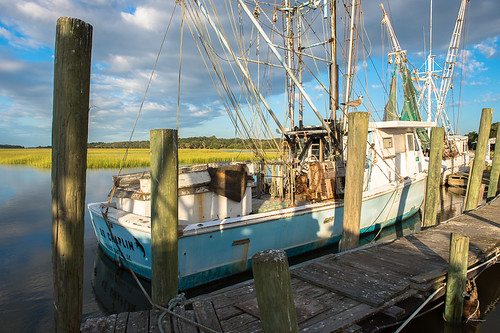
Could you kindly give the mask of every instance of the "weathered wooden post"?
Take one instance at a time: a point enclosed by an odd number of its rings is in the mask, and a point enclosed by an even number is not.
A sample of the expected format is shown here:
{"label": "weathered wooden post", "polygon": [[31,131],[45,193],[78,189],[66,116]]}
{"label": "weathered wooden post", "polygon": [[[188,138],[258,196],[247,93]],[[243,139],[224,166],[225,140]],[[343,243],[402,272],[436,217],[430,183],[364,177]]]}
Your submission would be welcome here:
{"label": "weathered wooden post", "polygon": [[476,149],[473,164],[469,176],[470,177],[466,196],[466,201],[464,211],[468,211],[474,209],[478,206],[479,195],[484,167],[486,152],[491,125],[491,122],[493,113],[493,109],[489,108],[483,108],[481,117]]}
{"label": "weathered wooden post", "polygon": [[490,174],[490,179],[488,187],[487,200],[493,199],[496,195],[498,187],[498,182],[500,174],[500,123],[497,123],[498,127],[497,128],[497,133],[492,167]]}
{"label": "weathered wooden post", "polygon": [[343,227],[343,234],[340,243],[340,251],[344,251],[358,247],[359,241],[361,210],[363,184],[363,180],[365,165],[369,116],[367,112],[351,112],[348,116],[348,131],[347,154],[346,179],[344,202]]}
{"label": "weathered wooden post", "polygon": [[459,324],[461,321],[463,309],[463,293],[465,292],[467,276],[469,242],[469,238],[452,232],[450,242],[450,249],[448,275],[447,279],[445,307],[444,317],[446,321],[452,324]]}
{"label": "weathered wooden post", "polygon": [[255,254],[252,258],[252,268],[256,289],[259,314],[264,332],[298,332],[298,327],[291,283],[291,278],[286,253],[281,250],[267,250]]}
{"label": "weathered wooden post", "polygon": [[177,130],[171,129],[159,129],[150,131],[151,159],[151,233],[152,299],[156,303],[163,306],[168,306],[168,301],[177,295],[178,289],[178,161]]}
{"label": "weathered wooden post", "polygon": [[62,17],[57,20],[56,31],[54,73],[53,117],[52,132],[52,168],[51,181],[52,203],[52,250],[55,332],[79,332],[82,314],[83,265],[84,245],[84,227],[88,123],[92,40],[92,26],[78,19]]}
{"label": "weathered wooden post", "polygon": [[443,149],[444,131],[444,127],[434,127],[431,131],[431,143],[429,161],[428,173],[426,185],[426,191],[424,213],[422,223],[424,227],[434,226],[436,223],[436,217],[439,198],[439,192],[441,175],[442,153]]}

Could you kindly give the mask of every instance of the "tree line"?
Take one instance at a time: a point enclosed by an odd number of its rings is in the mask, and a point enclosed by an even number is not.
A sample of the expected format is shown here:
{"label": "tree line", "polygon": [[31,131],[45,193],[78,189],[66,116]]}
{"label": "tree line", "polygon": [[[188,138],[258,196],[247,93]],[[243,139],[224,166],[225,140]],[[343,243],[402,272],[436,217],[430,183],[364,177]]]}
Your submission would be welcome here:
{"label": "tree line", "polygon": [[[233,139],[218,138],[214,136],[208,137],[203,136],[199,137],[179,138],[178,143],[178,148],[183,149],[252,149],[252,144],[249,139],[231,138]],[[97,142],[89,143],[87,147],[92,148],[143,148],[147,149],[150,148],[150,141],[134,141],[130,142],[126,141],[121,142],[115,142],[111,143]],[[270,140],[256,140],[262,145],[264,149],[272,149],[273,147]]]}
{"label": "tree line", "polygon": [[[475,149],[475,147],[478,137],[478,133],[474,131],[470,132],[465,135],[468,137],[468,143],[469,149]],[[492,124],[491,127],[489,138],[494,138],[497,136],[498,128],[500,123],[497,122]]]}

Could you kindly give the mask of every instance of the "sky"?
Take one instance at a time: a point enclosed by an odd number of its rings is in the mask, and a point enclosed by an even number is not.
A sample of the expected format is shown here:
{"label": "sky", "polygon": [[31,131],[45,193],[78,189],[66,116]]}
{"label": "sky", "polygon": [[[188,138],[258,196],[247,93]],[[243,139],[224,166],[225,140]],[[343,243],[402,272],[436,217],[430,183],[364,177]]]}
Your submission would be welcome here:
{"label": "sky", "polygon": [[[177,118],[179,57],[180,51],[181,12],[174,0],[80,0],[0,0],[0,144],[22,145],[28,147],[51,145],[52,108],[55,31],[57,19],[64,16],[79,18],[93,26],[93,38],[89,124],[89,142],[106,142],[125,141],[129,139],[164,35],[171,17],[172,21],[132,140],[149,140],[149,130],[157,128],[175,128]],[[500,46],[500,0],[471,0],[464,31],[467,43],[465,51],[466,61],[460,68],[464,83],[454,83],[453,94],[449,93],[448,115],[460,134],[477,131],[482,108],[495,108],[493,122],[500,122]],[[180,137],[201,136],[235,137],[235,130],[224,109],[186,24],[184,29],[179,107],[179,133]],[[358,81],[367,84],[369,103],[365,102],[361,109],[379,116],[383,110],[389,70],[386,63],[387,39],[383,40],[381,23],[382,12],[377,1],[362,2],[366,46],[369,42],[369,58],[358,50]],[[429,1],[383,0],[402,48],[407,50],[410,62],[418,68],[424,63],[429,46],[429,19],[430,5]],[[460,5],[460,0],[433,0],[433,51],[437,63],[443,63]],[[283,89],[277,88],[268,93],[269,103],[277,115],[283,112],[284,98]],[[322,89],[306,75],[305,87],[310,89],[312,99],[324,108]],[[216,5],[224,7],[224,1],[218,0]],[[315,117],[308,117],[305,122],[314,122]],[[222,25],[229,23],[222,14]],[[375,66],[364,69],[365,63]],[[355,87],[355,93],[362,94],[361,90]]]}

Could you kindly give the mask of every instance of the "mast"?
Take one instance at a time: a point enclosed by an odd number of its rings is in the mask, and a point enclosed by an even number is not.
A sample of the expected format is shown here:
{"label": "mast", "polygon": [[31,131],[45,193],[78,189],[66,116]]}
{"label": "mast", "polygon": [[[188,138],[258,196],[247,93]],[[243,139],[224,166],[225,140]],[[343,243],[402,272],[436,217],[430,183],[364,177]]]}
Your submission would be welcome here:
{"label": "mast", "polygon": [[[302,27],[300,8],[297,11],[297,48],[299,51],[297,55],[298,59],[298,78],[301,86],[303,82],[303,68],[302,45],[302,39],[301,41]],[[299,129],[303,129],[303,96],[299,91]]]}
{"label": "mast", "polygon": [[[285,31],[286,35],[285,44],[285,59],[287,63],[289,69],[293,69],[294,60],[293,57],[293,20],[292,15],[294,10],[290,5],[290,0],[285,0],[285,8],[286,22]],[[287,79],[288,107],[288,111],[291,123],[291,128],[295,127],[294,126],[294,118],[295,112],[294,108],[295,104],[295,88],[293,79],[288,74]]]}
{"label": "mast", "polygon": [[263,38],[278,61],[285,70],[290,77],[291,77],[297,88],[301,93],[306,101],[321,123],[326,130],[329,135],[331,135],[331,130],[330,128],[321,115],[309,96],[292,71],[287,65],[268,36],[254,17],[243,0],[238,0],[238,2],[247,16]]}
{"label": "mast", "polygon": [[[348,103],[350,99],[350,95],[352,82],[352,77],[353,75],[352,70],[354,46],[354,35],[355,23],[354,25],[356,14],[356,0],[351,1],[350,23],[349,44],[348,58],[347,73],[345,91],[344,103]],[[343,124],[342,128],[344,132],[347,130],[347,118],[346,114],[348,113],[348,106],[345,107],[343,118]]]}
{"label": "mast", "polygon": [[[331,35],[330,44],[330,49],[331,63],[329,66],[329,78],[330,84],[329,89],[330,101],[329,105],[331,113],[331,118],[336,125],[337,119],[338,100],[339,94],[338,73],[338,69],[336,45],[337,44],[336,35],[336,0],[330,0],[330,37]],[[334,133],[334,138],[335,142],[339,142],[338,134],[336,130]]]}
{"label": "mast", "polygon": [[[435,57],[432,53],[432,18],[433,14],[432,11],[433,1],[431,0],[430,27],[430,50],[426,61],[425,72],[417,74],[418,80],[424,82],[424,86],[421,89],[418,104],[422,101],[427,100],[427,121],[431,121],[437,124],[439,118],[446,130],[447,135],[453,135],[454,131],[446,113],[444,110],[444,106],[448,92],[451,87],[456,60],[458,52],[466,9],[466,3],[471,0],[461,0],[461,4],[453,33],[449,44],[447,56],[443,66],[442,73],[438,74],[435,68]],[[436,110],[434,119],[432,119],[432,113],[433,95],[435,96],[436,102]],[[438,85],[434,80],[440,80],[438,89]]]}
{"label": "mast", "polygon": [[[430,35],[429,39],[430,43],[429,46],[429,53],[427,61],[427,83],[428,81],[427,90],[427,121],[432,121],[432,116],[431,112],[432,104],[432,83],[431,85],[432,79],[433,68],[432,43],[432,26],[433,0],[430,0]],[[437,114],[435,121],[437,124]],[[430,134],[430,128],[429,131],[429,136]]]}
{"label": "mast", "polygon": [[464,19],[465,20],[466,4],[470,0],[462,0],[455,26],[450,42],[443,70],[442,79],[439,92],[439,97],[436,114],[436,118],[444,113],[447,122],[445,126],[449,126],[450,134],[453,134],[453,130],[448,118],[444,111],[444,105],[449,88],[450,89],[453,77],[454,69],[459,48]]}

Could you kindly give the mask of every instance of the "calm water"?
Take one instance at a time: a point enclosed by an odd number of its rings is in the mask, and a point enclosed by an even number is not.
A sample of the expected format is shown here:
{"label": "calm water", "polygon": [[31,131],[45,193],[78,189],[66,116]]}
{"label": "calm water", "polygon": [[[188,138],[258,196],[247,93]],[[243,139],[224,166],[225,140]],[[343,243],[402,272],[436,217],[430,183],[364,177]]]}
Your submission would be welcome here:
{"label": "calm water", "polygon": [[[1,280],[0,287],[0,332],[46,332],[53,330],[52,297],[51,239],[51,214],[50,171],[24,167],[0,166],[0,224],[1,228],[0,239]],[[101,314],[146,309],[149,305],[136,286],[130,274],[120,269],[99,251],[88,213],[86,213],[85,236],[85,255],[83,305],[84,318]],[[496,267],[488,272],[482,280],[487,280],[479,288],[482,307],[494,309],[490,310],[485,323],[475,322],[463,331],[497,332],[500,325],[500,308],[490,305],[500,299],[500,270]],[[116,174],[117,170],[89,170],[87,174],[87,202],[94,202],[104,200],[111,188],[111,176]],[[439,213],[441,220],[459,214],[462,206],[463,198],[459,195],[443,191],[441,198],[442,209]],[[412,220],[406,221],[394,228],[384,229],[377,239],[387,239],[408,234],[419,230],[418,216]],[[424,327],[429,331],[442,331],[439,314],[431,313],[411,325],[406,332],[421,332]],[[193,295],[209,291],[215,288],[250,278],[252,274],[245,274],[205,287],[192,290],[189,294]],[[331,248],[291,260],[291,264],[335,250]],[[373,235],[362,239],[364,243],[372,241]],[[144,281],[145,289],[150,290],[150,284]],[[482,288],[486,291],[483,297],[481,293]]]}

